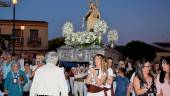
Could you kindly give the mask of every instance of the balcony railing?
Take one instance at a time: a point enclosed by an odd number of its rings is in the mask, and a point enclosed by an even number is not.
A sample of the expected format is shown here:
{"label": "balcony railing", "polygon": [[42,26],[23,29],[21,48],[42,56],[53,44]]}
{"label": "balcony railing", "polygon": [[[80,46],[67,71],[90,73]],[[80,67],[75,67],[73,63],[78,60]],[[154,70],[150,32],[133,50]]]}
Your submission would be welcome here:
{"label": "balcony railing", "polygon": [[24,38],[20,37],[16,37],[15,40],[15,46],[23,46],[24,40]]}
{"label": "balcony railing", "polygon": [[27,41],[27,46],[30,47],[40,47],[41,45],[41,38],[40,37],[38,38],[31,38],[29,37]]}

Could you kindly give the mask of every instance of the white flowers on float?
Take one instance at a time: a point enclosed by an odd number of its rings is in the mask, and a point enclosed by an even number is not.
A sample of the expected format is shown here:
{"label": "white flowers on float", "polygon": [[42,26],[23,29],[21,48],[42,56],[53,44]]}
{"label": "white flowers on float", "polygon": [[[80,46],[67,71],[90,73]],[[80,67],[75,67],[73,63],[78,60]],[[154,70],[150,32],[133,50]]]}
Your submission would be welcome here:
{"label": "white flowers on float", "polygon": [[73,28],[73,24],[70,22],[66,22],[63,26],[62,30],[63,32],[63,36],[66,37],[70,34],[73,33],[74,29]]}
{"label": "white flowers on float", "polygon": [[[62,32],[63,30],[63,35],[65,38],[65,44],[73,47],[81,47],[81,48],[90,46],[95,45],[99,45],[101,44],[102,36],[103,35],[107,32],[108,27],[107,23],[103,20],[99,20],[101,19],[97,20],[95,24],[94,25],[94,32],[81,31],[79,32],[74,32],[73,24],[71,22],[67,22],[63,25]],[[111,43],[109,42],[114,42],[118,40],[118,35],[117,30],[113,29],[113,30],[108,31],[107,38],[108,36],[108,42]],[[97,42],[99,43],[96,43]]]}
{"label": "white flowers on float", "polygon": [[90,32],[86,32],[82,31],[84,32],[74,32],[69,35],[65,37],[65,44],[68,45],[75,47],[79,47],[79,45],[86,44],[88,47],[88,44],[92,45],[93,43],[97,38],[97,37],[94,33]]}
{"label": "white flowers on float", "polygon": [[99,33],[105,34],[106,33],[108,28],[107,23],[103,20],[98,19],[94,25],[94,32],[96,33],[101,32]]}
{"label": "white flowers on float", "polygon": [[111,47],[115,47],[114,46],[113,44],[118,40],[118,34],[116,29],[112,29],[114,30],[110,30],[107,35],[108,41],[111,45]]}
{"label": "white flowers on float", "polygon": [[109,42],[113,41],[117,41],[118,39],[118,34],[116,29],[112,29],[114,30],[110,30],[107,35],[108,41]]}

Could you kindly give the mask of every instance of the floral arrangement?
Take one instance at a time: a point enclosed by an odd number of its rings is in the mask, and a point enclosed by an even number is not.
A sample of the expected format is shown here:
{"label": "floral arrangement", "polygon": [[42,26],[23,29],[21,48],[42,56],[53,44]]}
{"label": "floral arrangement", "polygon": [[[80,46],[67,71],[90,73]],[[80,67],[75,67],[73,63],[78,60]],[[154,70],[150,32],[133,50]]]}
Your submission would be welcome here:
{"label": "floral arrangement", "polygon": [[110,30],[107,35],[108,41],[111,45],[109,46],[113,48],[115,43],[118,39],[118,34],[116,29],[112,29],[114,30]]}
{"label": "floral arrangement", "polygon": [[108,41],[109,42],[117,41],[118,39],[118,34],[116,29],[112,29],[114,30],[110,30],[107,35]]}
{"label": "floral arrangement", "polygon": [[94,32],[97,33],[101,32],[101,33],[105,34],[106,33],[108,28],[107,23],[103,20],[98,19],[94,25]]}
{"label": "floral arrangement", "polygon": [[66,22],[63,26],[62,31],[63,29],[63,36],[65,37],[72,33],[73,33],[73,24],[70,22]]}
{"label": "floral arrangement", "polygon": [[73,47],[87,47],[92,45],[96,43],[95,42],[97,39],[97,37],[94,33],[90,32],[78,32],[74,33],[74,32],[69,35],[65,37],[65,44]]}
{"label": "floral arrangement", "polygon": [[[63,30],[63,35],[65,38],[65,44],[70,46],[75,47],[81,48],[88,47],[94,45],[99,45],[101,44],[102,34],[105,34],[106,33],[108,28],[107,23],[103,20],[97,20],[95,24],[94,25],[94,32],[88,32],[84,31],[80,32],[74,32],[73,28],[73,24],[71,22],[67,22],[63,25],[62,32]],[[118,35],[116,30],[110,30],[108,33],[107,38],[108,36],[108,41],[113,43],[113,42],[118,40]]]}

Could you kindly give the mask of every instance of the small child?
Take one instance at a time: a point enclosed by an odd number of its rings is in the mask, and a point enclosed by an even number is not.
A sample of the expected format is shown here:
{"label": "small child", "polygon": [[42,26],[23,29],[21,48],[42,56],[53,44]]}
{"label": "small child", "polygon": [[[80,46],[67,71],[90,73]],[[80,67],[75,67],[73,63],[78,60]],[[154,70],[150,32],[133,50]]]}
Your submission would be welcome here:
{"label": "small child", "polygon": [[115,95],[118,96],[126,96],[129,83],[131,82],[129,80],[126,76],[125,78],[126,70],[125,68],[119,68],[118,71],[118,76],[115,78],[116,82],[116,86],[117,84],[116,89]]}

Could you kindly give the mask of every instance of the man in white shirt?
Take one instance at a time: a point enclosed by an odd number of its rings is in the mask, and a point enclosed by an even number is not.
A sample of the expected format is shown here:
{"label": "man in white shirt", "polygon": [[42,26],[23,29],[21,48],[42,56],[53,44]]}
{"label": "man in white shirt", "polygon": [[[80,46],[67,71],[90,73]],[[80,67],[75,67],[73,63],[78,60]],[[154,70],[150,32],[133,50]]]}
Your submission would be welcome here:
{"label": "man in white shirt", "polygon": [[57,67],[56,65],[58,61],[58,57],[56,52],[51,52],[47,53],[45,57],[46,63],[47,64],[41,67],[36,70],[32,85],[30,91],[30,96],[44,95],[55,96],[60,96],[60,92],[61,94],[61,96],[68,96],[68,87],[65,77],[64,73],[64,69],[62,68]]}
{"label": "man in white shirt", "polygon": [[[81,67],[77,67],[77,69],[74,76],[75,77],[74,82],[74,95],[76,96],[83,96],[84,91],[83,93],[84,89],[84,80],[87,74],[84,72],[84,68],[82,65]],[[79,91],[79,95],[78,94]]]}

